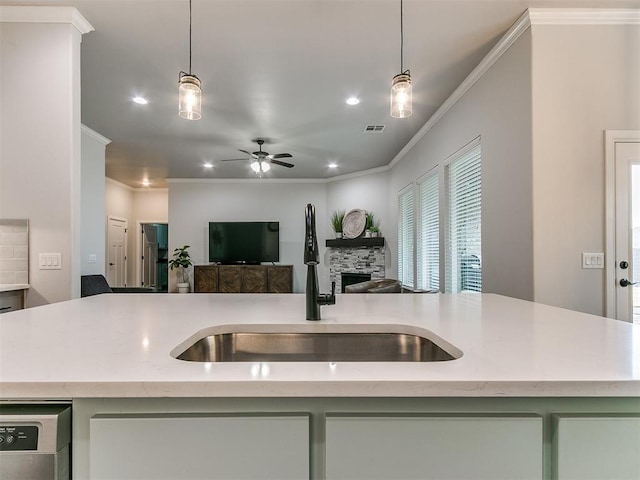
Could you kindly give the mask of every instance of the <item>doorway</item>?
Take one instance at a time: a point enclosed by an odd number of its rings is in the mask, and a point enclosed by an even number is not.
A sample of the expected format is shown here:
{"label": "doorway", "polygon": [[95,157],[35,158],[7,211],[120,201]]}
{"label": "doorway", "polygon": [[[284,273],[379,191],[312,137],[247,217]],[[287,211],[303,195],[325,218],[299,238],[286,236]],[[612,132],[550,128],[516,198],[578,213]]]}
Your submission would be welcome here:
{"label": "doorway", "polygon": [[606,135],[607,201],[607,257],[611,260],[607,262],[606,280],[607,316],[629,322],[640,323],[640,131],[608,131]]}
{"label": "doorway", "polygon": [[127,243],[127,220],[113,217],[108,217],[107,238],[108,247],[106,273],[107,271],[107,282],[112,287],[126,287],[126,273],[127,251],[126,247]]}
{"label": "doorway", "polygon": [[140,223],[141,243],[141,286],[153,288],[154,292],[163,293],[168,293],[168,224],[155,222],[153,223]]}

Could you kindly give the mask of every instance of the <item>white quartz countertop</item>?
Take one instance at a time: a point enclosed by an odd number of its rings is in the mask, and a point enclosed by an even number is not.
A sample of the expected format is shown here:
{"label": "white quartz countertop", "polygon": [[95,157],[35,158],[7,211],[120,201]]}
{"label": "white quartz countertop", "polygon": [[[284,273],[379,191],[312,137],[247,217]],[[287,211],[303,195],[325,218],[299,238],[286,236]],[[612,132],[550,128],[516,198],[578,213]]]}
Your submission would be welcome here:
{"label": "white quartz countertop", "polygon": [[0,284],[0,292],[5,292],[12,291],[29,289],[29,284]]}
{"label": "white quartz countertop", "polygon": [[[305,295],[237,294],[106,294],[3,314],[0,318],[0,399],[65,399],[87,397],[297,397],[376,396],[380,397],[519,396],[640,396],[640,326],[491,294],[437,294],[339,295],[335,306],[323,306],[321,322],[305,321]],[[205,363],[180,361],[169,353],[200,330],[240,324],[265,328],[326,330],[332,328],[351,329],[363,324],[384,328],[400,324],[405,329],[425,329],[463,352],[462,357],[452,361],[420,363],[338,362]]]}

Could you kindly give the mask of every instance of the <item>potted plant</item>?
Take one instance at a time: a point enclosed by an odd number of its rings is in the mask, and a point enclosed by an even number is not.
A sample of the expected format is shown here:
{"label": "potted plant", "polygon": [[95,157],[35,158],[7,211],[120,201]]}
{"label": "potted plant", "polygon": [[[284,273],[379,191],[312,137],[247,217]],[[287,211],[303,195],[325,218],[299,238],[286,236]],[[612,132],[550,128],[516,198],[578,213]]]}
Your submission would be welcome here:
{"label": "potted plant", "polygon": [[181,274],[182,282],[177,283],[178,293],[189,293],[189,287],[187,268],[192,265],[192,264],[188,250],[190,246],[185,244],[183,247],[174,249],[173,258],[169,262],[170,270],[177,269],[181,270]]}
{"label": "potted plant", "polygon": [[331,225],[335,233],[336,238],[343,238],[343,222],[345,214],[345,210],[337,210],[339,211],[334,211],[331,217]]}
{"label": "potted plant", "polygon": [[369,228],[370,234],[371,232],[371,237],[378,237],[380,232],[379,227],[379,221],[375,221],[375,223]]}
{"label": "potted plant", "polygon": [[366,237],[372,237],[373,228],[375,228],[376,233],[377,232],[376,221],[373,213],[371,212],[366,212],[365,238]]}

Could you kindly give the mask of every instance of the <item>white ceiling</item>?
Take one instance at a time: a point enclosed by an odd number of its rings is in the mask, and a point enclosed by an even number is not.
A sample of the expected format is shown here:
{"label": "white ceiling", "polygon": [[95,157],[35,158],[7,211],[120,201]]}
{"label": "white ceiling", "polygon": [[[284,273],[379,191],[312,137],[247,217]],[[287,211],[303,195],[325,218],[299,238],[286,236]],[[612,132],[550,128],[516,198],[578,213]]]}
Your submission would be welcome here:
{"label": "white ceiling", "polygon": [[[404,67],[411,70],[414,87],[413,117],[395,120],[389,116],[389,90],[392,77],[400,71],[400,0],[193,0],[193,71],[203,83],[203,118],[196,122],[177,117],[177,73],[189,70],[188,29],[188,0],[148,0],[0,1],[4,5],[74,5],[96,29],[82,37],[82,123],[113,141],[107,148],[106,176],[136,188],[147,177],[155,187],[166,186],[166,178],[256,178],[247,161],[220,163],[222,159],[244,157],[237,149],[257,151],[253,138],[268,139],[263,149],[271,153],[291,152],[294,168],[273,167],[265,178],[326,178],[387,165],[477,64],[527,7],[592,7],[609,8],[640,7],[640,0],[404,0]],[[383,133],[362,133],[368,124],[385,125]],[[130,102],[134,95],[146,96],[150,103],[144,107]],[[347,96],[357,95],[362,103],[352,107],[345,104]],[[214,164],[210,170],[203,167],[205,161]],[[339,165],[329,170],[330,161]]]}

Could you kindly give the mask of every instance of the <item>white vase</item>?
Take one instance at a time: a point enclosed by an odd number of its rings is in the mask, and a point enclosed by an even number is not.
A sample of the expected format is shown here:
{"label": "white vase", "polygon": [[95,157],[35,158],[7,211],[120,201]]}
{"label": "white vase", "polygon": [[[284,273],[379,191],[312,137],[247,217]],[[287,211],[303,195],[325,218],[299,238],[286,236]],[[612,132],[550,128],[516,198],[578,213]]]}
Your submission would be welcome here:
{"label": "white vase", "polygon": [[178,283],[176,284],[178,291],[178,293],[189,293],[189,284],[188,282],[186,283]]}
{"label": "white vase", "polygon": [[335,238],[338,239],[342,239],[343,237],[343,232],[335,232]]}

